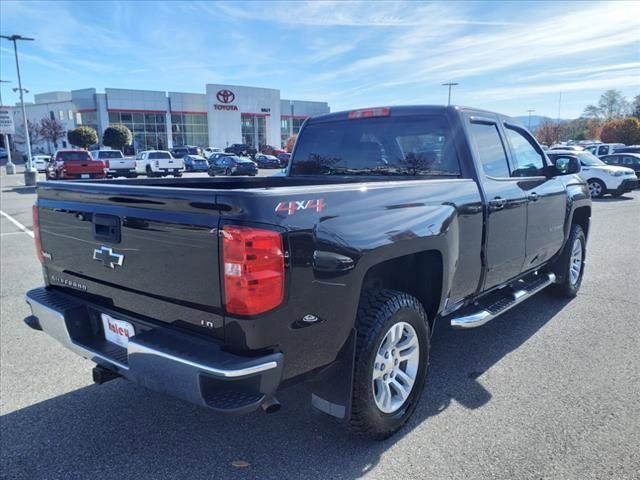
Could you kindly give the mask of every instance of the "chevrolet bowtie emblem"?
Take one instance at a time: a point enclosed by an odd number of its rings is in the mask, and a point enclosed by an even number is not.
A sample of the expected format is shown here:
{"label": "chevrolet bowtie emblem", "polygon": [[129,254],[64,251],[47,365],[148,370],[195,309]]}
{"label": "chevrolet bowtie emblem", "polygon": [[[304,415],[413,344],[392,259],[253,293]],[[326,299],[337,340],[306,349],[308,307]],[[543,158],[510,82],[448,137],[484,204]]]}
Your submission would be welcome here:
{"label": "chevrolet bowtie emblem", "polygon": [[114,253],[112,249],[103,245],[99,248],[96,248],[93,253],[93,259],[102,262],[104,266],[113,269],[117,266],[123,266],[124,255],[116,253]]}

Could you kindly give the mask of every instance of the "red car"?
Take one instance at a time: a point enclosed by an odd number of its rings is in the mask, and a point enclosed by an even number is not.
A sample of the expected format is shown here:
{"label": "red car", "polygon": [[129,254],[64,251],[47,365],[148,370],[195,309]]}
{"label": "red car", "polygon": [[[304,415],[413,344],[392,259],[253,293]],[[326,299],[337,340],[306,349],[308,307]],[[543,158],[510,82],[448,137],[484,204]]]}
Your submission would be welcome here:
{"label": "red car", "polygon": [[46,169],[46,179],[77,179],[106,178],[106,174],[108,168],[104,161],[100,160],[94,160],[90,153],[85,150],[58,150]]}
{"label": "red car", "polygon": [[277,156],[282,153],[286,153],[286,151],[282,149],[279,149],[273,146],[269,145],[262,145],[260,149],[260,153],[262,153],[266,155],[270,155]]}

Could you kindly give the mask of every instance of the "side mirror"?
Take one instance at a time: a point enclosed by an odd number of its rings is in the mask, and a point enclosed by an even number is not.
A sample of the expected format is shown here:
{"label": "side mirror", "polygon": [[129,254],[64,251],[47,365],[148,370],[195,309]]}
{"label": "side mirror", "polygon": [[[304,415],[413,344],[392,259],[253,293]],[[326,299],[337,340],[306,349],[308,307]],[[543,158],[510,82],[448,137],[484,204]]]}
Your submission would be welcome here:
{"label": "side mirror", "polygon": [[561,174],[566,174],[568,170],[570,162],[569,158],[563,157],[561,157],[555,160],[555,166],[557,170]]}

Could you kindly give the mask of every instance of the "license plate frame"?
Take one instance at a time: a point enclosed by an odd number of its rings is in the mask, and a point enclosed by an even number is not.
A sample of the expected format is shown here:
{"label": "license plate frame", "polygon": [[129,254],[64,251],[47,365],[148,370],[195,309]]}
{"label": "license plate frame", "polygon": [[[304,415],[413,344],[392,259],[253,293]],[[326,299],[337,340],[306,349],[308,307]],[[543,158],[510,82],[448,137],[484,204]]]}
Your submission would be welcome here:
{"label": "license plate frame", "polygon": [[102,312],[100,316],[101,317],[104,333],[105,340],[109,342],[117,345],[123,348],[127,348],[129,340],[135,335],[135,328],[130,322],[116,318]]}

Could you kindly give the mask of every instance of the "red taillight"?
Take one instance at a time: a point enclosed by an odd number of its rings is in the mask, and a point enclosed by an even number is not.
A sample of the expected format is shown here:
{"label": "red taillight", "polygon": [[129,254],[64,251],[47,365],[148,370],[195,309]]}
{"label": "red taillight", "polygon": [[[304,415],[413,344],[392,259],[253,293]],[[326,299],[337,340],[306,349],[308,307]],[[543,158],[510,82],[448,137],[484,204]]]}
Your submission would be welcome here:
{"label": "red taillight", "polygon": [[390,115],[390,107],[379,107],[375,108],[371,108],[355,110],[348,112],[348,119],[356,119],[376,117],[382,117]]}
{"label": "red taillight", "polygon": [[32,206],[33,225],[33,229],[34,237],[36,252],[38,258],[41,263],[44,263],[44,259],[41,242],[39,228],[39,216],[37,204]]}
{"label": "red taillight", "polygon": [[223,254],[224,274],[225,304],[227,312],[242,315],[254,315],[268,311],[282,303],[284,292],[284,256],[282,236],[274,231],[241,226],[224,226],[222,233],[223,242],[222,249]]}
{"label": "red taillight", "polygon": [[110,165],[109,160],[105,160],[104,163],[104,168],[109,169],[110,167]]}

